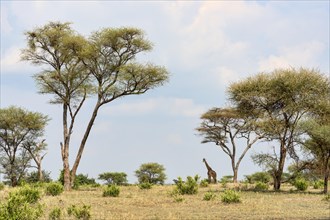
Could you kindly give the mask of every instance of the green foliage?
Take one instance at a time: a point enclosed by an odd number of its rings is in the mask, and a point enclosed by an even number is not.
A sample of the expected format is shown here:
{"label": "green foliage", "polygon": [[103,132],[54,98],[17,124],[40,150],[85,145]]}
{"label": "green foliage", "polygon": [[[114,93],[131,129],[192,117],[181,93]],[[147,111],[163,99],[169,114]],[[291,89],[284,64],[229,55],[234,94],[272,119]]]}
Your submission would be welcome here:
{"label": "green foliage", "polygon": [[108,185],[103,191],[103,197],[118,197],[120,192],[120,188],[118,186],[114,185]]}
{"label": "green foliage", "polygon": [[37,112],[33,112],[13,106],[3,109],[0,109],[0,168],[5,175],[4,178],[9,182],[11,186],[17,186],[21,180],[22,181],[25,176],[27,167],[32,159],[32,155],[38,152],[37,145],[40,139],[44,134],[44,130],[49,120],[47,116]]}
{"label": "green foliage", "polygon": [[[87,173],[86,175],[82,174],[77,174],[79,175],[76,175],[73,186],[73,188],[77,189],[79,186],[86,185],[92,185],[96,184],[95,179],[93,178],[88,178],[88,177]],[[65,171],[61,170],[60,175],[58,179],[59,182],[63,185],[64,185],[64,172]]]}
{"label": "green foliage", "polygon": [[324,186],[324,181],[322,180],[317,180],[319,181],[315,181],[313,184],[313,188],[315,189],[318,189]]}
{"label": "green foliage", "polygon": [[62,184],[55,182],[51,182],[53,183],[48,183],[45,190],[47,195],[55,196],[60,195],[63,191],[64,190],[63,185],[60,185]]}
{"label": "green foliage", "polygon": [[106,173],[99,174],[99,178],[98,179],[106,181],[108,185],[114,184],[117,185],[126,185],[128,181],[127,178],[127,174],[123,172],[104,172]]}
{"label": "green foliage", "polygon": [[246,175],[245,177],[248,182],[248,183],[253,184],[257,182],[266,183],[270,183],[271,179],[272,179],[271,175],[267,172],[257,172],[255,173],[254,173],[250,175]]}
{"label": "green foliage", "polygon": [[256,182],[255,187],[254,185],[254,190],[257,191],[264,191],[268,190],[269,186],[267,183],[261,182]]}
{"label": "green foliage", "polygon": [[215,199],[216,195],[214,192],[206,192],[204,195],[203,200],[208,201]]}
{"label": "green foliage", "polygon": [[[35,183],[39,182],[38,172],[37,171],[33,171],[29,173],[28,173],[24,179],[26,182],[27,183]],[[43,179],[44,180],[42,181],[47,183],[52,181],[51,177],[50,176],[50,172],[48,172],[44,170],[42,170]]]}
{"label": "green foliage", "polygon": [[241,202],[240,195],[237,191],[232,190],[228,189],[229,190],[225,190],[223,194],[221,196],[221,201],[225,203],[237,203]]}
{"label": "green foliage", "polygon": [[208,179],[203,179],[202,181],[201,179],[200,186],[201,187],[208,187],[209,183],[208,184]]}
{"label": "green foliage", "polygon": [[307,190],[308,186],[309,185],[307,181],[303,179],[296,179],[294,183],[294,187],[295,186],[297,190],[302,191],[303,191]]}
{"label": "green foliage", "polygon": [[181,177],[178,177],[178,181],[176,183],[176,189],[178,193],[182,195],[185,194],[197,194],[198,190],[198,181],[200,177],[197,175],[195,175],[195,177],[188,176],[185,182],[183,181]]}
{"label": "green foliage", "polygon": [[233,176],[231,175],[226,175],[228,176],[224,176],[220,179],[220,183],[224,184],[228,183],[233,182]]}
{"label": "green foliage", "polygon": [[0,183],[0,191],[4,189],[5,188],[5,184],[1,182]]}
{"label": "green foliage", "polygon": [[58,207],[55,207],[49,214],[49,220],[60,220],[62,215],[62,209]]}
{"label": "green foliage", "polygon": [[40,198],[40,190],[28,187],[24,187],[16,191],[8,193],[10,194],[6,202],[0,204],[0,220],[18,220],[22,219],[27,220],[34,220],[39,218],[43,215],[43,210],[42,205],[37,202]]}
{"label": "green foliage", "polygon": [[157,163],[144,163],[146,164],[142,164],[139,169],[135,171],[135,175],[137,176],[139,183],[142,183],[147,182],[153,184],[164,184],[164,182],[166,179],[165,169],[164,166]]}
{"label": "green foliage", "polygon": [[89,220],[91,217],[91,212],[90,214],[91,208],[91,207],[92,206],[83,204],[82,206],[72,205],[67,208],[68,215],[71,216],[73,215],[76,219]]}
{"label": "green foliage", "polygon": [[153,185],[154,184],[152,184],[148,182],[142,182],[144,183],[140,183],[139,186],[140,189],[151,189]]}

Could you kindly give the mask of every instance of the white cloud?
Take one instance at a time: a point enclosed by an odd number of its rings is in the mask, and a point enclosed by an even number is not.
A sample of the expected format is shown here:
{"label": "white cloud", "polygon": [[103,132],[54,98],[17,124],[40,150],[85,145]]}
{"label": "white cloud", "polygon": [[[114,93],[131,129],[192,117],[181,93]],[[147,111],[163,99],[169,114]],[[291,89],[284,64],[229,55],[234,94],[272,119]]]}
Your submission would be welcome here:
{"label": "white cloud", "polygon": [[104,108],[103,112],[108,115],[113,116],[130,116],[152,114],[159,114],[174,116],[194,117],[198,117],[204,112],[205,108],[204,106],[196,104],[192,99],[174,98],[151,98],[153,99],[139,100],[140,101],[127,102],[120,104]]}
{"label": "white cloud", "polygon": [[223,85],[227,85],[233,82],[238,80],[239,78],[239,74],[234,70],[226,66],[220,66],[222,67],[217,67],[213,72],[218,83]]}
{"label": "white cloud", "polygon": [[273,54],[265,58],[260,60],[258,64],[259,71],[271,71],[276,68],[300,67],[319,67],[320,65],[317,59],[320,55],[326,48],[324,44],[320,42],[315,41],[309,42],[303,44],[297,45],[290,47],[281,48],[278,56]]}

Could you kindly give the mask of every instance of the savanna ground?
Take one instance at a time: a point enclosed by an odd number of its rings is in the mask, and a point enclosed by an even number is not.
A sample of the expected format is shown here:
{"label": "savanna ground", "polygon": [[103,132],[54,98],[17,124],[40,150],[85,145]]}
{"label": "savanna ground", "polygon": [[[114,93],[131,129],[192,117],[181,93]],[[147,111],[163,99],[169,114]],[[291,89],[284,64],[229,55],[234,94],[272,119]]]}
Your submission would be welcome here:
{"label": "savanna ground", "polygon": [[[171,220],[180,219],[265,219],[330,219],[330,201],[324,200],[325,195],[320,194],[320,190],[315,190],[310,187],[307,192],[301,192],[293,191],[290,186],[284,186],[282,191],[276,192],[270,190],[266,192],[240,191],[241,203],[224,204],[221,200],[221,196],[225,189],[220,183],[203,188],[200,187],[197,194],[193,195],[185,195],[177,197],[173,196],[174,185],[154,186],[150,190],[142,189],[135,185],[127,186],[120,186],[120,197],[102,197],[103,188],[89,188],[83,187],[78,190],[73,190],[69,192],[65,192],[58,196],[49,196],[43,195],[41,202],[44,206],[44,217],[40,219],[48,219],[49,214],[55,207],[59,207],[65,214],[62,219],[75,219],[69,217],[66,213],[67,208],[72,204],[81,205],[91,205],[91,219],[103,220],[112,219],[130,219],[134,220],[143,219],[167,219]],[[213,200],[207,201],[203,200],[205,193],[212,191],[216,196]],[[6,188],[0,192],[0,200],[2,201],[12,189]],[[230,188],[234,186],[228,186],[225,188]]]}

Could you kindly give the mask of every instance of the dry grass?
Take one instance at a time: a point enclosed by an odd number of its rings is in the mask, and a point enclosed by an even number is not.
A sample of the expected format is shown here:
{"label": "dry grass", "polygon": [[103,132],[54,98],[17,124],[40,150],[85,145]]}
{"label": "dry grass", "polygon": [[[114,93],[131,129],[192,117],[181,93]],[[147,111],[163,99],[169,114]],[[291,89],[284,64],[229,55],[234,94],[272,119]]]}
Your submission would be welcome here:
{"label": "dry grass", "polygon": [[[142,190],[135,186],[126,186],[120,187],[121,191],[119,197],[102,197],[102,188],[67,192],[55,197],[49,196],[43,196],[42,201],[45,207],[45,215],[44,219],[48,219],[49,212],[56,207],[60,207],[65,214],[67,207],[73,204],[81,204],[91,205],[91,211],[92,219],[132,219],[136,220],[141,219],[198,219],[330,219],[330,202],[321,200],[324,196],[311,189],[309,193],[302,193],[285,191],[283,192],[263,192],[241,191],[240,193],[242,202],[235,204],[225,204],[221,202],[221,195],[224,189],[220,184],[210,186],[206,188],[200,188],[198,194],[194,195],[183,195],[183,202],[177,202],[171,193],[175,186],[155,186],[149,190]],[[204,194],[209,191],[215,192],[216,196],[215,200],[207,201],[203,200]],[[0,191],[0,197],[1,201],[5,197],[9,190]],[[64,219],[70,219],[66,214]]]}

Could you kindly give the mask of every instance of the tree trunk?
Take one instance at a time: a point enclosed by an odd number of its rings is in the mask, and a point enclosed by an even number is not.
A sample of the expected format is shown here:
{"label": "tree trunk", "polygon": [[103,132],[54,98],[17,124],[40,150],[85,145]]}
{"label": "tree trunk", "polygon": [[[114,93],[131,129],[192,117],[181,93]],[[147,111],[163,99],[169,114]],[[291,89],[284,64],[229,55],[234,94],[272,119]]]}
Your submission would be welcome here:
{"label": "tree trunk", "polygon": [[281,183],[281,179],[283,172],[286,156],[286,149],[284,143],[281,143],[280,157],[279,161],[278,168],[275,172],[274,179],[274,190],[280,190]]}
{"label": "tree trunk", "polygon": [[238,180],[238,167],[236,168],[234,168],[233,173],[234,174],[233,177],[233,182],[236,183],[238,182],[237,178]]}
{"label": "tree trunk", "polygon": [[329,164],[329,158],[330,160],[329,156],[326,160],[324,172],[324,188],[323,193],[326,194],[328,193],[328,184],[330,171]]}
{"label": "tree trunk", "polygon": [[38,168],[38,180],[41,182],[43,182],[43,175],[41,165],[41,161],[40,164],[37,164]]}
{"label": "tree trunk", "polygon": [[92,116],[89,122],[85,132],[84,136],[82,140],[76,157],[75,162],[72,168],[71,173],[71,182],[73,185],[75,178],[76,174],[81,158],[86,143],[93,125],[97,116],[98,110],[101,105],[100,106],[100,101],[98,101],[93,111]]}

